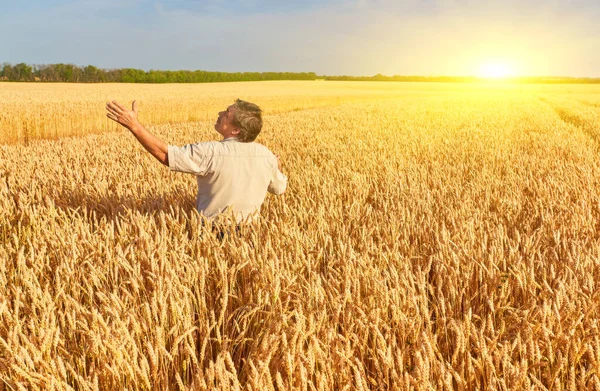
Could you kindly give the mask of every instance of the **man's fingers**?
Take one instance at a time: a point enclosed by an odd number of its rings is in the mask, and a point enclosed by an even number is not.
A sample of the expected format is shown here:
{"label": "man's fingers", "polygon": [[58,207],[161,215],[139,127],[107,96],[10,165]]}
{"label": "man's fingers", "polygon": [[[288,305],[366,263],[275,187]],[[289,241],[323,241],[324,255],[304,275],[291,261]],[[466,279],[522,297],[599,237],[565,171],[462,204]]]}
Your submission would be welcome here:
{"label": "man's fingers", "polygon": [[107,112],[115,116],[116,117],[120,115],[120,113],[112,108],[107,106]]}
{"label": "man's fingers", "polygon": [[119,113],[121,111],[115,104],[108,102],[107,103],[106,108],[111,111],[115,113]]}
{"label": "man's fingers", "polygon": [[106,109],[112,112],[118,113],[119,111],[119,109],[115,107],[115,106],[108,103],[107,102]]}
{"label": "man's fingers", "polygon": [[107,113],[106,116],[116,121],[119,121],[119,115],[112,113]]}
{"label": "man's fingers", "polygon": [[112,101],[112,102],[115,106],[124,111],[128,110],[127,109],[115,100]]}
{"label": "man's fingers", "polygon": [[[132,121],[132,120],[137,114],[137,101],[132,101],[132,111],[129,110],[115,100],[106,103],[107,117],[119,123],[124,125]],[[133,111],[133,117],[132,113]]]}

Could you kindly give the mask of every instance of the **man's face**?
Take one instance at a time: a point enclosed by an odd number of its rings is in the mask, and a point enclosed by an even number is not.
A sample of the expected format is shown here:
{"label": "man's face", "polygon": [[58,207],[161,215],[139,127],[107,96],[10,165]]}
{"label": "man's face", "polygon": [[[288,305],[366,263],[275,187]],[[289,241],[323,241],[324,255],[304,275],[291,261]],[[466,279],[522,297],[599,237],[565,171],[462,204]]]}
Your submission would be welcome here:
{"label": "man's face", "polygon": [[216,131],[225,137],[230,137],[235,135],[239,132],[233,124],[235,106],[231,105],[225,110],[220,112],[217,120],[215,126]]}

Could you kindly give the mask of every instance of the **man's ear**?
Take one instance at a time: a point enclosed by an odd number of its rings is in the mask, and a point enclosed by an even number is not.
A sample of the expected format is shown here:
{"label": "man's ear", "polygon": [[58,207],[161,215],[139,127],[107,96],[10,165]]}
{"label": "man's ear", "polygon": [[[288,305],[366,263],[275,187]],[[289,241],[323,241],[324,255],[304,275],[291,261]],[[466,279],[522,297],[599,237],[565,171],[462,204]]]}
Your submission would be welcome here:
{"label": "man's ear", "polygon": [[238,128],[234,128],[231,132],[232,134],[237,135],[240,133],[240,129]]}

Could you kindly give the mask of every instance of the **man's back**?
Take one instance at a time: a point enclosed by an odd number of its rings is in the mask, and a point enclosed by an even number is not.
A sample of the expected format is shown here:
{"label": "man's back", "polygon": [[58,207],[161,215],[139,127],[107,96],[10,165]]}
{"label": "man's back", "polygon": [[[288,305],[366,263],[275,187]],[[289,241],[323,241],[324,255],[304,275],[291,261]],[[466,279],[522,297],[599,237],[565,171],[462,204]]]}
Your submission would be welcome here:
{"label": "man's back", "polygon": [[259,210],[266,196],[267,191],[276,194],[281,194],[286,190],[287,178],[278,168],[277,158],[269,149],[260,144],[252,142],[247,143],[239,142],[234,138],[229,138],[219,142],[210,142],[187,145],[183,147],[168,146],[169,168],[174,171],[189,173],[197,176],[198,186],[196,205],[198,211],[208,218],[214,218],[230,206],[234,210],[238,222],[243,220]]}

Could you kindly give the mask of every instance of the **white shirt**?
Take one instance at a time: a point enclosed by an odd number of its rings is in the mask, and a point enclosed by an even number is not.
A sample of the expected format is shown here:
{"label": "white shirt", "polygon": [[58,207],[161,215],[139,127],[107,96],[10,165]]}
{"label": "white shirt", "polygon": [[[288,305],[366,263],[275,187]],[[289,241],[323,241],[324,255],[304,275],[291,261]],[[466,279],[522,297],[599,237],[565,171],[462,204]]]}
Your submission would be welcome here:
{"label": "white shirt", "polygon": [[259,210],[266,196],[267,191],[277,195],[282,194],[287,188],[287,178],[278,168],[277,157],[266,147],[257,143],[243,143],[234,138],[229,138],[222,141],[207,142],[187,145],[182,147],[168,145],[168,158],[170,170],[193,174],[197,176],[198,188],[196,203],[197,210],[207,218],[212,219],[229,207],[233,209],[238,222],[245,220]]}

